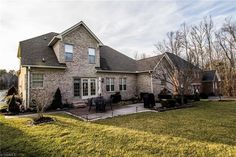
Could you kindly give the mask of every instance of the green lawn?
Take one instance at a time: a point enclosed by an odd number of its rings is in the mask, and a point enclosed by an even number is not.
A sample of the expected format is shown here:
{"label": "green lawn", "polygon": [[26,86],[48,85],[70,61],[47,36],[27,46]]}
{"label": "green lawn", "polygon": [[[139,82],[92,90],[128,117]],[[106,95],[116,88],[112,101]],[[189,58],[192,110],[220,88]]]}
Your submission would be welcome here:
{"label": "green lawn", "polygon": [[202,102],[197,104],[192,108],[175,110],[159,113],[141,113],[93,122],[84,122],[69,116],[60,114],[52,116],[57,120],[53,123],[34,126],[27,125],[30,118],[12,119],[6,119],[0,115],[0,153],[16,153],[17,156],[82,156],[225,156],[236,156],[236,102],[226,102],[222,103],[214,102]]}

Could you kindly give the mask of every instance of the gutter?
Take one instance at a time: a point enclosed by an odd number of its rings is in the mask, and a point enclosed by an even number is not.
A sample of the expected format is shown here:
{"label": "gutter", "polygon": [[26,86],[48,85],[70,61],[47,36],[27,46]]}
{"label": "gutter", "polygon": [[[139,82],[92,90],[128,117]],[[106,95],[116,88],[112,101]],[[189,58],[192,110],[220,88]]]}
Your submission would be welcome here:
{"label": "gutter", "polygon": [[146,73],[150,73],[150,70],[146,71],[119,71],[105,70],[96,70],[96,72],[101,73],[120,73],[133,74]]}
{"label": "gutter", "polygon": [[54,66],[50,66],[36,65],[22,65],[22,67],[27,67],[40,68],[45,68],[58,69],[66,69],[66,67]]}

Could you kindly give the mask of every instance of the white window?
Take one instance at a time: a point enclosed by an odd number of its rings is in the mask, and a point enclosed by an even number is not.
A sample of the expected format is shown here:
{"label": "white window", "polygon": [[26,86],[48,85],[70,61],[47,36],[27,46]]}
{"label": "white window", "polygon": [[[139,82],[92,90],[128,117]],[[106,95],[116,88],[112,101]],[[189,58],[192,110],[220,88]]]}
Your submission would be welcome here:
{"label": "white window", "polygon": [[123,89],[123,91],[126,90],[126,78],[120,78],[119,81],[119,88],[121,92]]}
{"label": "white window", "polygon": [[88,48],[88,52],[89,64],[95,64],[95,49],[93,48]]}
{"label": "white window", "polygon": [[106,78],[106,91],[114,91],[114,78]]}
{"label": "white window", "polygon": [[67,44],[64,45],[65,49],[65,61],[73,61],[73,45]]}
{"label": "white window", "polygon": [[43,87],[43,74],[33,73],[32,76],[32,87],[34,88],[39,87]]}

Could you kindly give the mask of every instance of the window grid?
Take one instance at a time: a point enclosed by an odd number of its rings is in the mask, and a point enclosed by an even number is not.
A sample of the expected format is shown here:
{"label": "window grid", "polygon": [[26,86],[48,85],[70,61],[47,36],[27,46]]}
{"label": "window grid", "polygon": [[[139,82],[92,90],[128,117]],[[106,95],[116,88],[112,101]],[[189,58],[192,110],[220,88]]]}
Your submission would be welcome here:
{"label": "window grid", "polygon": [[116,90],[114,88],[114,78],[106,78],[106,90],[111,92],[112,91]]}
{"label": "window grid", "polygon": [[120,78],[119,81],[119,87],[120,91],[125,91],[126,89],[126,78]]}
{"label": "window grid", "polygon": [[32,87],[35,87],[33,88],[38,87],[43,87],[43,74],[38,74],[34,73],[33,75],[32,73]]}
{"label": "window grid", "polygon": [[65,61],[72,61],[73,59],[73,45],[67,44],[64,45],[65,49]]}
{"label": "window grid", "polygon": [[95,64],[95,49],[93,48],[89,48],[88,51],[89,64]]}

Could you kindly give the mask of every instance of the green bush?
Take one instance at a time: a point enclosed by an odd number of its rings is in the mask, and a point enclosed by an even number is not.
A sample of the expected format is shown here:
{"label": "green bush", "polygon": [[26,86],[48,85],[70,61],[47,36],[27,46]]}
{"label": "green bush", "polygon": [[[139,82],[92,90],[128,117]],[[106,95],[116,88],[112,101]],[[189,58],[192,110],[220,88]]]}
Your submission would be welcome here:
{"label": "green bush", "polygon": [[53,99],[52,103],[50,107],[50,109],[53,109],[62,108],[63,105],[62,102],[61,92],[59,88],[57,88],[56,92]]}
{"label": "green bush", "polygon": [[17,89],[13,86],[7,91],[7,95],[6,96],[12,95],[15,94],[16,96],[17,92]]}
{"label": "green bush", "polygon": [[[22,98],[20,96],[16,95],[14,95],[15,101],[20,104],[22,104]],[[6,100],[7,104],[9,104],[11,100],[13,95],[9,95],[5,97],[4,100],[5,102]]]}
{"label": "green bush", "polygon": [[14,94],[9,102],[9,109],[8,107],[9,112],[16,114],[20,112],[20,110],[19,106],[16,101]]}
{"label": "green bush", "polygon": [[175,107],[176,105],[176,100],[174,99],[163,99],[160,101],[162,105],[162,107],[170,108],[171,107]]}

